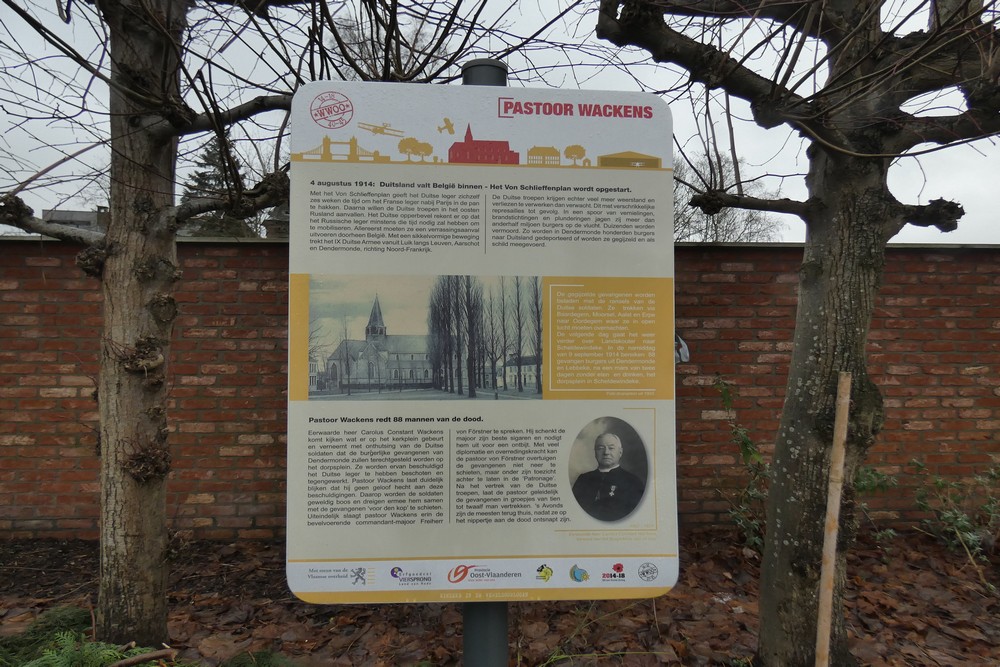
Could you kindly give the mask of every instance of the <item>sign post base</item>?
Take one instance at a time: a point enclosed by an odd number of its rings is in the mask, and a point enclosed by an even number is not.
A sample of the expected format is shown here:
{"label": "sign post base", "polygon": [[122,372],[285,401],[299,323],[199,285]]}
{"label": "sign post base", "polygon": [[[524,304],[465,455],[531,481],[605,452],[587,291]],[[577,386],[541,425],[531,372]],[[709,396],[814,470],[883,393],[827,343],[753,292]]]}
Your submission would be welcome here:
{"label": "sign post base", "polygon": [[507,667],[509,653],[508,640],[507,602],[476,602],[463,604],[463,663],[468,667]]}

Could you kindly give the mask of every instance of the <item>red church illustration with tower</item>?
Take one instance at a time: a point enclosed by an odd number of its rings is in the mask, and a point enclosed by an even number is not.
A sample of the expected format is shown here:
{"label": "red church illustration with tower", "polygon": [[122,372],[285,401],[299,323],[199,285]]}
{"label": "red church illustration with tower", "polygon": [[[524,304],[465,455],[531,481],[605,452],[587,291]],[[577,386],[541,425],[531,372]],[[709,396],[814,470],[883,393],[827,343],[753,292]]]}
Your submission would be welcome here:
{"label": "red church illustration with tower", "polygon": [[519,153],[511,150],[508,141],[478,140],[473,138],[471,125],[467,125],[464,141],[456,142],[449,148],[448,157],[449,163],[482,164],[508,164],[515,165],[519,164]]}

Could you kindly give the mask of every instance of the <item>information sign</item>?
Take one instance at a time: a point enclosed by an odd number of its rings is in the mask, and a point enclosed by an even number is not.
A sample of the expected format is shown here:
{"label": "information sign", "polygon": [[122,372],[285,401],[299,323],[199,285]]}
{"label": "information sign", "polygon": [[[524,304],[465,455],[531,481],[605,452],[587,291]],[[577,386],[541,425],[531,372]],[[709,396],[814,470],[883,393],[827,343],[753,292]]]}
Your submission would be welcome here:
{"label": "information sign", "polygon": [[300,89],[293,102],[291,170],[287,566],[288,586],[301,599],[315,603],[575,599],[653,597],[673,587],[678,570],[675,471],[671,122],[667,106],[652,94],[338,82],[315,82]]}

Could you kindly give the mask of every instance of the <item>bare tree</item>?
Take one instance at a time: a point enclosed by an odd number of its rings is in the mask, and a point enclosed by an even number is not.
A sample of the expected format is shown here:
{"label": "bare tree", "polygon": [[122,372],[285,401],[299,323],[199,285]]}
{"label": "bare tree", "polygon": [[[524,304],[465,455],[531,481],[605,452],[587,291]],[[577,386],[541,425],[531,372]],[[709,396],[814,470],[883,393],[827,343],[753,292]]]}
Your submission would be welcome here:
{"label": "bare tree", "polygon": [[449,276],[439,276],[432,290],[428,319],[428,323],[432,344],[432,359],[435,369],[435,376],[440,378],[440,388],[450,393],[455,393],[454,366],[454,348],[457,335],[455,327],[453,295],[452,290],[453,283]]}
{"label": "bare tree", "polygon": [[326,389],[326,379],[325,375],[326,365],[326,356],[329,345],[324,342],[326,335],[323,325],[319,323],[318,318],[310,320],[309,325],[308,344],[308,360],[311,367],[314,362],[317,366],[317,389]]}
{"label": "bare tree", "polygon": [[[327,42],[333,46],[331,64],[338,78],[353,80],[407,81],[412,74],[435,71],[442,73],[454,63],[448,42],[456,36],[448,29],[449,21],[461,16],[461,2],[440,8],[436,15],[421,9],[417,3],[394,3],[401,11],[393,12],[379,11],[379,4],[386,8],[390,3],[378,2],[343,3],[337,8],[325,8],[332,20],[325,22],[324,28],[330,33]],[[385,49],[386,39],[395,41],[395,50]],[[405,154],[409,153],[400,146],[400,150]]]}
{"label": "bare tree", "polygon": [[483,321],[482,332],[484,358],[489,364],[489,373],[486,386],[494,390],[494,397],[498,399],[498,383],[497,374],[500,363],[504,357],[504,350],[502,346],[503,335],[502,331],[503,323],[501,317],[496,290],[491,286],[488,293],[483,310]]}
{"label": "bare tree", "polygon": [[468,398],[476,398],[475,384],[477,375],[476,367],[479,362],[475,351],[479,348],[480,331],[476,325],[481,321],[482,299],[482,284],[476,277],[467,275],[461,277],[461,287],[463,294],[464,316],[466,338],[467,360]]}
{"label": "bare tree", "polygon": [[514,276],[512,280],[510,298],[510,304],[512,332],[514,340],[512,344],[512,354],[514,363],[516,367],[516,387],[518,392],[523,392],[524,388],[523,377],[523,361],[526,318],[524,299],[524,279],[520,276]]}
{"label": "bare tree", "polygon": [[508,356],[510,352],[509,338],[510,324],[508,317],[509,308],[508,303],[508,282],[505,276],[501,276],[499,284],[498,306],[501,331],[501,346],[503,357],[503,369],[502,378],[504,391],[508,390],[507,369]]}
{"label": "bare tree", "polygon": [[320,323],[319,318],[312,318],[309,323],[308,348],[308,355],[310,359],[319,359],[323,357],[329,348],[329,344],[325,342],[327,338],[327,334],[324,325]]}
{"label": "bare tree", "polygon": [[541,279],[537,276],[532,276],[528,281],[527,286],[529,293],[529,317],[531,329],[531,339],[532,353],[534,357],[535,373],[535,389],[538,394],[542,394],[542,365],[543,343],[542,335],[543,321],[543,300],[541,284]]}
{"label": "bare tree", "polygon": [[439,389],[443,383],[443,374],[442,369],[444,354],[444,337],[441,330],[440,297],[440,277],[431,288],[428,305],[427,323],[428,335],[428,352],[432,373],[432,386]]}
{"label": "bare tree", "polygon": [[462,366],[464,345],[464,340],[462,335],[465,322],[464,294],[462,289],[460,276],[446,276],[448,293],[451,300],[452,325],[454,334],[453,336],[452,349],[454,356],[454,363],[453,367],[455,380],[455,393],[460,396],[463,392],[463,370]]}
{"label": "bare tree", "polygon": [[[841,540],[838,548],[831,664],[852,665],[842,609],[846,551],[857,523],[851,500],[857,468],[884,424],[881,393],[868,374],[865,353],[868,331],[883,271],[886,243],[907,224],[953,230],[964,212],[959,204],[939,199],[922,206],[900,202],[889,192],[888,175],[894,160],[1000,133],[1000,38],[995,0],[980,2],[917,1],[893,5],[857,0],[835,3],[773,2],[601,0],[597,35],[617,46],[643,48],[656,62],[682,69],[695,97],[717,97],[728,112],[731,100],[746,102],[755,124],[768,129],[786,125],[804,137],[808,145],[807,198],[800,201],[756,197],[743,191],[709,187],[691,202],[710,215],[727,207],[800,216],[807,228],[794,343],[784,406],[776,439],[762,574],[758,663],[764,667],[814,665],[819,569],[838,373],[847,372],[853,376]],[[922,112],[916,103],[933,98],[940,100],[938,108]],[[948,93],[961,99],[949,108]],[[757,57],[764,52],[776,54],[774,59]]]}
{"label": "bare tree", "polygon": [[[6,1],[5,32],[0,38],[1,90],[6,115],[17,120],[15,130],[33,146],[0,146],[0,155],[8,166],[1,176],[0,223],[84,245],[77,264],[101,283],[104,324],[98,387],[101,454],[101,551],[96,632],[109,642],[156,645],[166,640],[167,522],[164,490],[169,467],[166,373],[177,305],[172,292],[179,273],[175,242],[178,228],[200,214],[217,211],[240,217],[287,201],[288,180],[279,158],[292,93],[303,82],[354,72],[353,78],[419,82],[455,78],[455,64],[474,54],[501,57],[522,47],[526,41],[504,27],[510,4],[486,19],[486,0],[323,3],[306,0],[260,0],[249,4],[210,0],[197,5],[183,0],[103,0],[93,3],[56,2],[59,18],[43,3]],[[209,134],[224,143],[274,141],[271,170],[253,185],[232,173],[226,191],[174,205],[177,165],[187,140],[201,145]],[[88,166],[110,153],[109,223],[105,234],[49,224],[37,218],[18,195],[30,189],[48,188],[72,196],[101,179],[100,170]],[[376,37],[378,66],[368,70],[342,38],[332,8],[355,7],[361,35]],[[50,140],[53,126],[72,126],[76,145],[59,145]],[[36,149],[57,152],[50,163],[37,166],[24,159]],[[418,45],[407,26],[425,22]],[[64,31],[58,19],[73,25]],[[47,44],[44,55],[35,42]]]}
{"label": "bare tree", "polygon": [[[723,157],[721,163],[713,164],[708,158],[704,158],[691,165],[682,161],[675,162],[674,173],[675,186],[674,223],[674,241],[684,241],[718,243],[723,242],[766,242],[778,240],[784,227],[783,223],[763,211],[726,207],[711,215],[705,213],[690,203],[696,196],[712,191],[735,189],[736,171],[729,157]],[[759,183],[743,185],[744,192],[757,197],[768,196]]]}

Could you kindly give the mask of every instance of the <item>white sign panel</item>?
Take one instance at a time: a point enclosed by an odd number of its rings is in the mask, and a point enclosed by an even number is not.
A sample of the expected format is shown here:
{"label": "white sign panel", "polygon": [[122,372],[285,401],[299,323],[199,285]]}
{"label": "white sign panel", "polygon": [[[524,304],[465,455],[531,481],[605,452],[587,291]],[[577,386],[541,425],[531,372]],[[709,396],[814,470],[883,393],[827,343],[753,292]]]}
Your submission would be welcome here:
{"label": "white sign panel", "polygon": [[292,592],[311,603],[576,599],[650,597],[669,591],[678,577],[675,473],[671,128],[668,108],[655,96],[628,93],[316,81],[297,92],[293,105],[289,349],[287,575]]}

